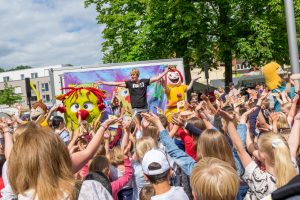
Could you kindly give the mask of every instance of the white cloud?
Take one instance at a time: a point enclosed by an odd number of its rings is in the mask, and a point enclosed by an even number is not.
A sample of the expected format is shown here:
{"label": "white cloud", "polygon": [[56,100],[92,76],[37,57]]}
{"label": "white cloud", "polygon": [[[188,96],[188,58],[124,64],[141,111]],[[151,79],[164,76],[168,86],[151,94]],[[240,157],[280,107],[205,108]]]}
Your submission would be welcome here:
{"label": "white cloud", "polygon": [[84,65],[100,63],[101,55],[100,51],[100,44],[103,40],[100,34],[103,27],[98,25],[96,20],[97,14],[94,5],[84,9],[84,0],[0,0],[0,67],[13,67],[19,65],[29,65],[35,67],[57,64],[63,64]]}

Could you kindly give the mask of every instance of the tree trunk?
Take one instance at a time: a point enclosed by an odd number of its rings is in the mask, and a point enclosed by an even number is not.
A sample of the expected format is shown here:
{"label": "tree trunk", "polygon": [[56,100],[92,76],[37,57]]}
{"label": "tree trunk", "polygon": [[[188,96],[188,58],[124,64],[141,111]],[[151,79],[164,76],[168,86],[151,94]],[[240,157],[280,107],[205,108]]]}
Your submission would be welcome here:
{"label": "tree trunk", "polygon": [[189,84],[191,81],[191,66],[190,66],[187,58],[184,58],[183,60],[184,68],[185,78],[186,84]]}
{"label": "tree trunk", "polygon": [[228,50],[224,52],[224,57],[225,61],[224,59],[225,67],[225,86],[228,86],[231,81],[232,83],[232,54],[230,50]]}
{"label": "tree trunk", "polygon": [[221,61],[224,62],[225,66],[225,89],[229,89],[227,87],[232,80],[232,52],[231,48],[232,44],[232,38],[227,34],[230,34],[229,25],[230,18],[229,15],[230,7],[228,3],[229,2],[221,2],[219,6],[220,15],[219,18],[220,28],[221,26],[220,37],[219,47],[220,49]]}

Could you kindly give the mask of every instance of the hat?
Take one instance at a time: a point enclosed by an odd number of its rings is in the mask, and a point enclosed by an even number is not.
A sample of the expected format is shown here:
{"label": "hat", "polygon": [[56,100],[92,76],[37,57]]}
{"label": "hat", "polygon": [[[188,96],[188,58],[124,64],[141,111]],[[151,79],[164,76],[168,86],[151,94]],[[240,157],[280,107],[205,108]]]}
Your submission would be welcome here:
{"label": "hat", "polygon": [[[142,161],[142,169],[144,174],[149,175],[158,175],[163,173],[170,169],[170,165],[166,155],[164,152],[158,149],[152,149],[145,154]],[[155,169],[153,170],[149,169],[150,164],[152,164],[153,163],[157,163],[161,166],[159,169]]]}

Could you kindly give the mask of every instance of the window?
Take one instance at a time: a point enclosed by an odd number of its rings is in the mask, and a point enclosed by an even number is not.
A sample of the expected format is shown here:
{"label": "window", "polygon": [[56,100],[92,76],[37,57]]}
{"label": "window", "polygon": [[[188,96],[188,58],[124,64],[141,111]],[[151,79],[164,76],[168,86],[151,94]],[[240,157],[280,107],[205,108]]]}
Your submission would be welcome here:
{"label": "window", "polygon": [[20,75],[21,80],[24,80],[25,79],[25,75],[23,74]]}
{"label": "window", "polygon": [[37,101],[37,96],[31,96],[31,101]]}
{"label": "window", "polygon": [[15,87],[15,93],[17,94],[21,94],[22,93],[21,88],[22,87]]}
{"label": "window", "polygon": [[9,78],[10,77],[7,76],[3,77],[3,81],[6,82],[10,81],[9,80]]}
{"label": "window", "polygon": [[42,83],[42,92],[50,91],[49,90],[49,84],[47,83]]}
{"label": "window", "polygon": [[32,79],[37,78],[38,78],[38,73],[31,73],[31,77]]}
{"label": "window", "polygon": [[50,95],[42,95],[42,98],[43,102],[50,102]]}

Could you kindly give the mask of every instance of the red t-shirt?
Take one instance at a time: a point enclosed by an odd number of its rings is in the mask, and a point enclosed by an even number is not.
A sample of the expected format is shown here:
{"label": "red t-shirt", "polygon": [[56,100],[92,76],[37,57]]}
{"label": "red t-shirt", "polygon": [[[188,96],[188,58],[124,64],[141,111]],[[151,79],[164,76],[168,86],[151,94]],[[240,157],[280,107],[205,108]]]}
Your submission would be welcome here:
{"label": "red t-shirt", "polygon": [[[2,177],[0,177],[0,191],[4,188],[4,183]],[[2,197],[1,192],[0,194],[0,199]]]}
{"label": "red t-shirt", "polygon": [[184,144],[185,148],[185,152],[191,157],[195,160],[196,160],[196,150],[195,152],[193,137],[185,132],[184,130],[185,129],[179,128],[177,132],[178,136],[180,137]]}

